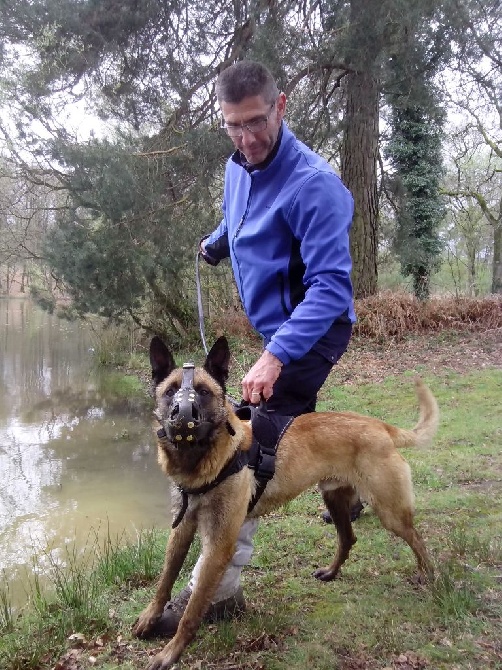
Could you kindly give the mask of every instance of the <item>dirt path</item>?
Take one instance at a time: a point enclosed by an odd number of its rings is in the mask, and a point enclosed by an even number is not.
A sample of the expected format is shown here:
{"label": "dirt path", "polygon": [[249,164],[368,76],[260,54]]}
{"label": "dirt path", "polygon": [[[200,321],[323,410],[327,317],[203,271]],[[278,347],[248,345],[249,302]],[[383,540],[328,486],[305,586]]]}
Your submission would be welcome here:
{"label": "dirt path", "polygon": [[441,375],[445,370],[453,370],[461,373],[484,368],[502,368],[502,328],[480,332],[453,333],[449,331],[443,334],[423,335],[410,337],[401,342],[392,342],[377,344],[360,341],[353,339],[348,350],[331,374],[339,383],[350,384],[369,382],[377,382],[391,375],[401,374],[405,371],[413,370]]}

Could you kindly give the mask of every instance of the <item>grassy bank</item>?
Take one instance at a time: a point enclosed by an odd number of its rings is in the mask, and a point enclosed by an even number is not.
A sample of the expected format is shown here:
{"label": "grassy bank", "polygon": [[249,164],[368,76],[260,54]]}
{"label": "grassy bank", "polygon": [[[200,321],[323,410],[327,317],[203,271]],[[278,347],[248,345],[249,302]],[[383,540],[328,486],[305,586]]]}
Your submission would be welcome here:
{"label": "grassy bank", "polygon": [[[241,621],[203,626],[178,667],[193,670],[303,670],[452,669],[502,669],[502,489],[501,418],[502,369],[491,366],[458,370],[452,364],[433,370],[425,361],[389,375],[370,372],[368,381],[341,366],[324,387],[319,409],[348,409],[363,412],[405,427],[414,425],[417,415],[411,368],[418,369],[437,397],[441,411],[441,428],[433,446],[425,451],[407,450],[403,453],[412,466],[417,500],[417,524],[436,563],[437,582],[424,588],[412,584],[416,563],[407,545],[385,532],[369,508],[354,525],[358,540],[339,580],[324,585],[310,575],[315,568],[331,560],[336,540],[334,529],[320,522],[320,497],[313,489],[260,523],[254,557],[243,578],[249,609]],[[5,670],[100,668],[104,670],[143,668],[162,643],[138,641],[130,636],[131,623],[150,598],[162,560],[165,537],[146,531],[134,544],[124,546],[112,539],[95,548],[84,565],[69,555],[66,567],[53,566],[54,594],[41,593],[33,580],[31,606],[19,617],[10,611],[7,587],[0,591],[0,669]],[[456,345],[460,361],[467,351]],[[180,584],[190,568],[189,560]],[[196,546],[189,557],[195,560]]]}

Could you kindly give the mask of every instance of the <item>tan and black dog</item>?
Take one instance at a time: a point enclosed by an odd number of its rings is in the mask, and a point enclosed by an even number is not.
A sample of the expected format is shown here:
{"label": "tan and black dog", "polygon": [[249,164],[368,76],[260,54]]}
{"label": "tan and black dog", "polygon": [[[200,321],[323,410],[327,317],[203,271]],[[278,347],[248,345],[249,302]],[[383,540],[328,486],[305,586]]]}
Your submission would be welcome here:
{"label": "tan and black dog", "polygon": [[[315,571],[314,576],[323,581],[334,580],[356,540],[350,521],[350,503],[356,491],[372,506],[384,527],[407,542],[416,556],[420,579],[432,578],[433,570],[422,538],[413,526],[414,498],[409,465],[398,452],[398,448],[429,445],[438,427],[439,410],[432,392],[418,379],[416,385],[420,408],[419,423],[411,430],[400,429],[377,419],[350,412],[322,412],[306,414],[294,419],[279,442],[274,475],[249,516],[258,518],[317,484],[337,529],[338,550],[332,563]],[[247,451],[251,443],[250,424],[238,418],[227,398],[225,386],[230,356],[227,340],[222,337],[217,340],[208,355],[203,368],[187,365],[176,370],[172,355],[159,338],[153,338],[150,348],[153,379],[156,385],[158,429],[158,460],[163,470],[176,486],[187,491],[206,490],[239,451]],[[162,613],[196,532],[201,535],[203,566],[175,636],[149,664],[149,670],[164,670],[173,666],[194,637],[224,572],[234,553],[237,537],[256,487],[253,469],[244,467],[202,494],[184,496],[188,504],[181,522],[171,531],[166,550],[165,561],[154,598],[134,623],[133,633],[139,637],[148,637]]]}

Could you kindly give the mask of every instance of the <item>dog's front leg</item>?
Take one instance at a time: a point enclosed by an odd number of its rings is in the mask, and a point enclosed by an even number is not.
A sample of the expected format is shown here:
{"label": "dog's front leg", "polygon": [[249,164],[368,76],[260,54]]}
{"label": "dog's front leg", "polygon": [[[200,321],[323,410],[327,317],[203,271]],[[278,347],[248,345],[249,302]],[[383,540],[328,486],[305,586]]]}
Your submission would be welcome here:
{"label": "dog's front leg", "polygon": [[140,615],[133,626],[133,634],[138,637],[147,637],[162,613],[165,605],[171,597],[171,591],[180,571],[194,537],[196,529],[196,521],[186,515],[180,525],[171,531],[167,544],[163,569],[159,579],[156,592],[154,598]]}
{"label": "dog's front leg", "polygon": [[212,551],[203,556],[200,573],[183,616],[180,621],[177,631],[174,637],[154,659],[148,667],[148,670],[166,670],[174,665],[178,661],[187,645],[192,641],[209,606],[212,598],[235,551],[235,537],[233,542],[226,540],[220,540],[216,551],[212,547]]}
{"label": "dog's front leg", "polygon": [[187,645],[192,641],[219,585],[225,571],[234,555],[236,543],[240,528],[246,516],[246,506],[241,510],[235,508],[216,519],[213,511],[202,523],[199,529],[202,536],[202,559],[199,573],[185,611],[180,621],[176,634],[160,653],[156,655],[147,670],[166,670],[174,665],[178,661]]}

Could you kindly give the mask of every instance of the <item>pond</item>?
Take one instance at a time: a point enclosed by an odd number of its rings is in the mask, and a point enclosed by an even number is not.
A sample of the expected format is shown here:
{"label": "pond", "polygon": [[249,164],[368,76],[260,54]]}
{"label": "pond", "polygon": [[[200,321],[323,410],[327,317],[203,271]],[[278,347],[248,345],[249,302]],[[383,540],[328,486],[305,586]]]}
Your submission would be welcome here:
{"label": "pond", "polygon": [[135,536],[140,529],[169,526],[169,501],[167,481],[157,464],[151,417],[153,402],[146,394],[138,391],[126,393],[116,372],[99,370],[94,364],[92,332],[84,323],[64,321],[39,309],[26,299],[0,299],[0,571],[4,585],[9,584],[9,597],[15,606],[22,605],[28,596],[26,585],[35,562],[43,584],[44,565],[63,557],[70,546],[78,551],[98,539]]}

